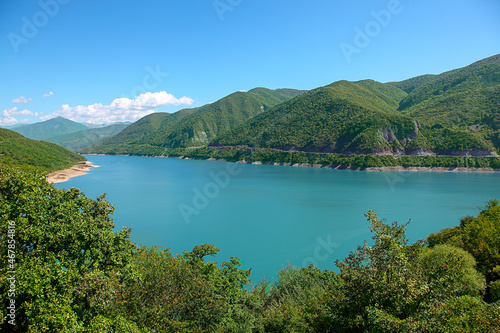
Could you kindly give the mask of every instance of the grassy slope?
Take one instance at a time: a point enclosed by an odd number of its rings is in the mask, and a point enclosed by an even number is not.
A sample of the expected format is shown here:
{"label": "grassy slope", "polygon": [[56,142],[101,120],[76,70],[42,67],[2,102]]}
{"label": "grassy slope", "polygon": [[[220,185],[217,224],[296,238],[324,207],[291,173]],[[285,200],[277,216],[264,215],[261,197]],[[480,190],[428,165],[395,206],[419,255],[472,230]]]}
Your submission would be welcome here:
{"label": "grassy slope", "polygon": [[49,172],[67,168],[81,161],[85,160],[85,158],[62,147],[52,143],[41,141],[37,141],[29,139],[13,131],[5,129],[0,129],[0,164],[27,169],[37,169]]}

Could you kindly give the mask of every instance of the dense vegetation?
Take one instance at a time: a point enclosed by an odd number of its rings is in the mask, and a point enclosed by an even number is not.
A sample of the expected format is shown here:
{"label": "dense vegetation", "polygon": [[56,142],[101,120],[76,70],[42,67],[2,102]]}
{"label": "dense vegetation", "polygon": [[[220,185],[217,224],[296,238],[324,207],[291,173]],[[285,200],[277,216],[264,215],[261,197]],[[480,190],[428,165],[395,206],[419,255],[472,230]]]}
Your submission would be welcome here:
{"label": "dense vegetation", "polygon": [[[399,100],[403,98],[404,92],[394,87],[370,81],[363,81],[356,83],[341,81],[328,86],[319,88],[277,106],[271,110],[248,121],[231,132],[216,138],[212,143],[230,146],[241,146],[273,148],[284,149],[290,146],[296,147],[301,150],[307,150],[349,152],[369,152],[402,149],[401,142],[417,129],[413,119],[401,115],[395,112]],[[388,141],[384,137],[384,132],[391,137]]]}
{"label": "dense vegetation", "polygon": [[[338,152],[381,152],[412,154],[421,149],[446,155],[454,151],[492,151],[499,148],[500,127],[498,122],[500,110],[500,56],[494,56],[464,68],[434,76],[427,75],[400,82],[384,84],[371,81],[350,82],[342,81],[317,89],[278,106],[266,113],[215,139],[214,143],[230,146],[242,146],[276,148],[295,146],[302,150],[334,150]],[[419,123],[416,131],[415,121]]]}
{"label": "dense vegetation", "polygon": [[[103,153],[140,154],[146,150],[149,156],[153,150],[164,156],[164,148],[222,147],[241,150],[266,148],[276,150],[365,155],[430,155],[493,156],[500,152],[500,54],[483,60],[466,67],[437,75],[425,75],[399,82],[383,83],[367,80],[355,82],[341,81],[306,92],[287,90],[271,90],[258,88],[245,93],[235,93],[215,103],[196,109],[184,110],[172,115],[150,115],[101,145],[84,149],[85,153]],[[414,166],[426,164],[423,160],[438,160],[442,159],[403,158],[400,162],[392,162],[386,166],[406,164],[411,161],[418,162]],[[166,125],[143,126],[164,121]],[[377,161],[393,161],[376,157]],[[463,166],[463,162],[454,166]]]}
{"label": "dense vegetation", "polygon": [[180,147],[193,147],[206,145],[218,135],[228,131],[270,108],[304,92],[288,89],[271,90],[263,88],[257,88],[246,92],[237,92],[210,104],[198,108],[181,110],[173,114],[163,113],[157,113],[149,115],[130,126],[125,130],[94,148],[85,150],[93,152],[112,149],[117,145],[127,144],[132,147],[143,144],[148,144],[156,146],[173,148]]}
{"label": "dense vegetation", "polygon": [[[12,332],[307,332],[494,332],[500,327],[499,287],[500,207],[493,199],[477,217],[464,218],[459,227],[429,237],[429,245],[425,242],[409,243],[405,236],[406,224],[387,224],[371,211],[366,214],[373,233],[373,241],[360,246],[342,261],[337,261],[339,272],[322,271],[312,266],[300,268],[289,267],[280,271],[274,284],[263,281],[248,290],[250,271],[240,269],[238,257],[218,265],[208,259],[220,251],[213,245],[195,246],[192,251],[175,256],[165,249],[138,247],[129,241],[130,229],[113,232],[112,205],[102,196],[94,200],[87,198],[77,189],[59,190],[45,181],[43,175],[2,167],[0,171],[0,253],[0,329]],[[15,326],[11,326],[8,305],[15,299]],[[14,285],[10,271],[9,265],[15,265]],[[15,296],[9,294],[15,284]]]}
{"label": "dense vegetation", "polygon": [[31,169],[35,168],[49,172],[64,169],[76,164],[81,161],[87,160],[85,158],[64,148],[52,143],[32,140],[10,130],[0,128],[0,165],[5,165]]}
{"label": "dense vegetation", "polygon": [[[443,143],[441,130],[444,128],[451,130],[462,136],[467,136],[474,132],[476,143],[472,145],[480,147],[479,140],[483,140],[483,148],[492,149],[493,146],[499,149],[500,122],[500,54],[472,64],[467,67],[447,72],[437,76],[427,76],[419,81],[411,92],[401,102],[398,109],[402,113],[418,120],[427,131],[424,136],[432,147]],[[405,88],[405,83],[399,87]],[[449,149],[456,149],[456,146]]]}
{"label": "dense vegetation", "polygon": [[161,156],[174,158],[207,159],[214,159],[232,162],[256,162],[282,164],[305,164],[322,167],[338,167],[342,168],[351,167],[363,169],[378,167],[402,167],[447,168],[452,169],[456,167],[469,168],[485,168],[500,169],[500,157],[478,157],[456,156],[423,156],[407,155],[396,157],[389,155],[348,155],[329,153],[315,153],[299,151],[285,151],[266,149],[257,150],[243,149],[220,149],[213,147],[207,147],[191,149],[169,149],[148,145],[136,145],[132,147],[127,145],[115,145],[107,150],[101,152],[111,155]]}
{"label": "dense vegetation", "polygon": [[488,287],[486,298],[491,301],[500,301],[500,225],[498,222],[500,218],[500,204],[495,200],[489,203],[486,209],[481,212],[477,217],[466,217],[461,220],[459,226],[452,228],[443,230],[436,234],[430,235],[428,239],[429,245],[433,247],[445,244],[461,248],[472,254],[477,261],[477,268],[480,273],[484,274]]}

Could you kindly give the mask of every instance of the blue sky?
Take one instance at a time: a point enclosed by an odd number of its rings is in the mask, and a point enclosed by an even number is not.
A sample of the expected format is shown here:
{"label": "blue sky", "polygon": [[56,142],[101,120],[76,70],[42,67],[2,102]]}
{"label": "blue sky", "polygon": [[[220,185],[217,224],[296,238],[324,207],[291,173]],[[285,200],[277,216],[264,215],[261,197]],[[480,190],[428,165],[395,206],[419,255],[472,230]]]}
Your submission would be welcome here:
{"label": "blue sky", "polygon": [[249,90],[255,87],[311,89],[340,80],[372,79],[383,82],[402,80],[424,74],[437,74],[467,65],[478,60],[500,53],[500,0],[372,0],[368,1],[314,0],[150,0],[46,0],[38,1],[1,0],[0,5],[0,70],[3,79],[0,83],[0,124],[4,126],[43,120],[59,115],[75,120],[97,123],[119,121],[134,121],[149,113],[161,111],[174,112],[183,108],[201,106],[239,90]]}

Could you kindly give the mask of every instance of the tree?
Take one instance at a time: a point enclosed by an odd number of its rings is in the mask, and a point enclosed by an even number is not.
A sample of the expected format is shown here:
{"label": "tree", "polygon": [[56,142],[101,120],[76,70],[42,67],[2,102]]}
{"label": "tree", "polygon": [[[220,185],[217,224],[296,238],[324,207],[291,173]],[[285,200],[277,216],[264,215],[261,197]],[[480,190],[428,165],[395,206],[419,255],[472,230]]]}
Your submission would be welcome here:
{"label": "tree", "polygon": [[367,331],[380,324],[382,320],[400,324],[416,313],[422,303],[427,297],[428,287],[419,266],[415,263],[424,246],[420,243],[408,245],[405,233],[407,224],[399,225],[395,222],[391,225],[386,225],[374,212],[370,211],[365,215],[372,226],[374,245],[370,246],[366,243],[348,256],[343,262],[337,261],[337,265],[340,269],[340,275],[344,282],[342,286],[342,296],[332,304],[338,309],[333,309],[337,314],[336,325],[354,331]]}
{"label": "tree", "polygon": [[[102,196],[94,200],[85,197],[81,191],[76,189],[60,190],[45,181],[45,175],[37,172],[33,173],[2,167],[0,171],[0,251],[2,255],[0,259],[0,295],[1,304],[5,305],[12,299],[6,296],[10,285],[7,279],[7,271],[17,270],[15,298],[17,318],[14,330],[19,332],[74,331],[88,323],[90,317],[101,311],[103,306],[91,295],[96,291],[91,288],[81,289],[77,292],[74,286],[81,286],[95,277],[101,277],[101,295],[105,300],[113,296],[112,276],[117,277],[116,272],[125,268],[131,260],[136,248],[129,240],[130,229],[114,232],[114,224],[110,216],[115,208]],[[9,244],[15,253],[15,269],[9,269],[7,253]],[[8,239],[16,241],[10,245]],[[6,328],[8,324],[4,322],[2,328]]]}
{"label": "tree", "polygon": [[[326,332],[330,321],[330,312],[328,308],[328,299],[334,296],[338,290],[341,283],[339,275],[331,271],[323,271],[311,265],[308,267],[297,268],[290,266],[278,272],[278,279],[273,286],[264,282],[260,288],[264,287],[266,291],[263,303],[259,312],[263,317],[258,326],[260,332]],[[259,289],[254,292],[259,293]]]}
{"label": "tree", "polygon": [[[340,289],[341,293],[336,299],[332,299],[330,307],[334,314],[331,326],[332,330],[351,332],[414,332],[418,331],[433,332],[462,332],[461,328],[469,319],[475,322],[470,328],[490,329],[496,326],[483,323],[484,318],[494,317],[498,311],[484,303],[480,298],[471,298],[483,294],[485,287],[484,277],[475,268],[476,262],[470,254],[463,250],[449,245],[439,246],[429,249],[421,242],[410,245],[405,236],[406,224],[400,225],[395,222],[391,225],[384,224],[373,211],[369,211],[366,215],[372,226],[374,245],[370,246],[366,243],[348,256],[343,262],[337,262],[343,282]],[[448,317],[444,314],[454,313],[454,317]]]}
{"label": "tree", "polygon": [[498,200],[490,200],[484,209],[475,217],[470,216],[462,218],[459,226],[449,229],[445,229],[428,237],[428,242],[431,247],[441,244],[448,244],[460,247],[472,254],[476,261],[478,271],[485,275],[488,286],[485,299],[489,301],[496,299],[491,294],[489,289],[496,290],[496,284],[491,285],[491,283],[500,280],[500,273],[496,269],[500,264],[500,206]]}
{"label": "tree", "polygon": [[500,206],[498,200],[490,200],[485,209],[480,212],[476,218],[469,218],[461,225],[464,245],[464,249],[471,253],[477,261],[479,271],[483,272],[487,277],[491,276],[495,267],[500,265]]}
{"label": "tree", "polygon": [[430,292],[433,298],[445,299],[448,298],[467,295],[472,296],[478,296],[484,293],[486,286],[485,279],[483,275],[475,270],[476,262],[473,256],[464,250],[450,245],[439,245],[432,248],[427,248],[420,254],[419,259],[422,270],[429,280],[429,284]]}
{"label": "tree", "polygon": [[238,259],[232,258],[231,262],[224,262],[220,269],[214,262],[204,263],[203,258],[207,255],[215,255],[220,251],[212,245],[201,245],[194,248],[192,252],[186,252],[182,255],[177,257],[172,256],[168,250],[160,250],[156,248],[141,248],[135,259],[135,275],[123,288],[122,314],[128,316],[142,328],[163,332],[177,331],[188,332],[251,332],[253,319],[246,307],[246,303],[249,296],[243,287],[248,281],[249,272],[237,268],[240,264]]}

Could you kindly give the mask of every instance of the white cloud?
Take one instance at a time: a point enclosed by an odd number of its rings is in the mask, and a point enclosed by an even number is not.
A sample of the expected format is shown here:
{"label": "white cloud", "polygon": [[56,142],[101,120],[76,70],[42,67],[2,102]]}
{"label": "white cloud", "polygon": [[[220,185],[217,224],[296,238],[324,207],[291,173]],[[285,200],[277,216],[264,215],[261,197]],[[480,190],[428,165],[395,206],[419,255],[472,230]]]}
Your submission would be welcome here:
{"label": "white cloud", "polygon": [[153,93],[149,92],[139,95],[135,99],[123,98],[118,98],[112,101],[109,105],[105,105],[98,103],[86,106],[80,105],[72,107],[67,104],[63,105],[60,110],[56,111],[49,115],[39,118],[43,121],[59,116],[78,122],[85,122],[97,124],[130,121],[134,122],[147,115],[153,113],[161,107],[168,106],[190,105],[194,103],[193,99],[185,96],[178,99],[172,95],[164,91]]}
{"label": "white cloud", "polygon": [[38,113],[34,113],[31,111],[27,109],[20,110],[18,111],[17,107],[11,107],[13,108],[8,108],[2,111],[0,119],[0,125],[4,126],[8,126],[13,125],[20,122],[28,122],[28,119],[24,119],[20,120],[14,117],[23,116],[33,116],[37,117]]}
{"label": "white cloud", "polygon": [[16,118],[10,117],[3,117],[1,118],[0,119],[0,125],[3,126],[10,126],[15,124],[19,122]]}
{"label": "white cloud", "polygon": [[32,101],[32,98],[27,98],[23,96],[19,96],[21,97],[15,98],[12,100],[12,103],[19,103],[26,104]]}
{"label": "white cloud", "polygon": [[55,94],[51,91],[47,92],[49,93],[43,94],[44,99],[45,98],[51,97]]}
{"label": "white cloud", "polygon": [[10,108],[3,110],[2,115],[2,117],[9,117],[16,112],[17,112],[17,107],[12,107],[14,108]]}
{"label": "white cloud", "polygon": [[14,108],[10,108],[3,110],[2,115],[2,117],[22,116],[38,116],[38,114],[36,113],[34,113],[27,109],[25,109],[18,111],[17,107],[12,107]]}

